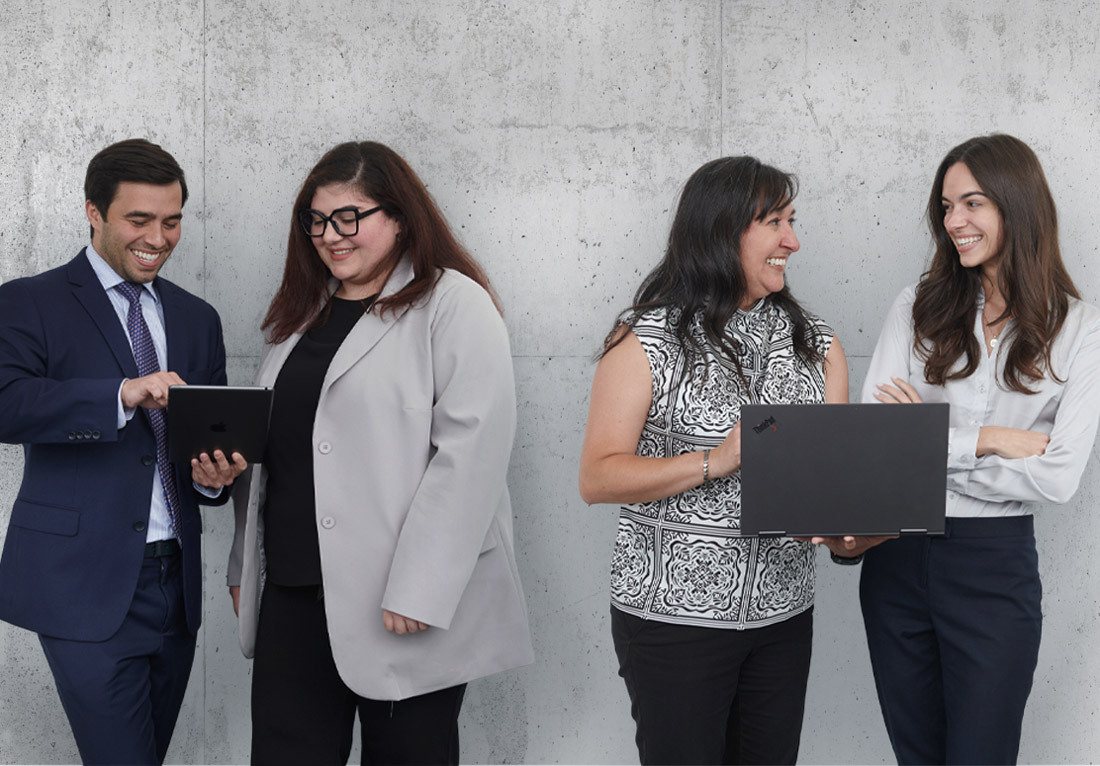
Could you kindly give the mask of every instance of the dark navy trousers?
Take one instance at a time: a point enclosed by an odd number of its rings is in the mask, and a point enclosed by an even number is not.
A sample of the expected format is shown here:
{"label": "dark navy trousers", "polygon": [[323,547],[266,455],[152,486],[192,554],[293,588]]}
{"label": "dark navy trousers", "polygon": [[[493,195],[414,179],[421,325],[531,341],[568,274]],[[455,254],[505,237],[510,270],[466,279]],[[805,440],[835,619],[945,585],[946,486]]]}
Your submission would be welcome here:
{"label": "dark navy trousers", "polygon": [[871,663],[884,720],[898,764],[1009,764],[1017,761],[1023,715],[1037,662],[1041,631],[1041,587],[1031,516],[995,518],[948,518],[944,536],[904,537],[886,542],[868,551],[863,564],[860,593]]}
{"label": "dark navy trousers", "polygon": [[196,638],[186,627],[180,554],[144,559],[134,599],[120,629],[110,639],[100,642],[84,642],[39,636],[84,764],[160,764],[164,760],[182,703],[194,657]]}

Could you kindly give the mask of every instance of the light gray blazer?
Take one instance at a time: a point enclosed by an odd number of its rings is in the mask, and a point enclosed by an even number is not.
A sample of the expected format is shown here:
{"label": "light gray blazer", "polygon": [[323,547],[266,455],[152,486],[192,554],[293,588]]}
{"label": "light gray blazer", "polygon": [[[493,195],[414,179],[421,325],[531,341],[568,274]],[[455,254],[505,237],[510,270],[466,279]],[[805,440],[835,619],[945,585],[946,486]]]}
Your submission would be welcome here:
{"label": "light gray blazer", "polygon": [[[446,270],[428,299],[397,315],[364,314],[337,351],[323,382],[312,438],[317,523],[328,629],[337,668],[343,681],[361,697],[397,701],[533,662],[527,612],[514,555],[511,506],[505,480],[516,423],[514,380],[507,331],[488,294],[470,278]],[[228,584],[241,586],[238,635],[244,656],[253,657],[264,570],[263,523],[266,471],[261,463],[239,478],[234,494],[236,527],[228,568]],[[272,387],[300,333],[266,350],[255,382]],[[430,624],[430,630],[401,636],[385,631],[382,609]],[[412,266],[403,260],[395,269],[381,295],[392,295],[411,280]]]}

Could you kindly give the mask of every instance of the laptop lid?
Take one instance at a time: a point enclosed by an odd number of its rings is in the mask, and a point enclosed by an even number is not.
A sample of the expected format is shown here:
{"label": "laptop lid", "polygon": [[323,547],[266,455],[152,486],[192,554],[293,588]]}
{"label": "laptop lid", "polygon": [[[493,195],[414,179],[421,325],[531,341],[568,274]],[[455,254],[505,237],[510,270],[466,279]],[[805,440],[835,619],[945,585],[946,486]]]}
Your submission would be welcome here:
{"label": "laptop lid", "polygon": [[273,390],[265,387],[244,387],[188,385],[170,387],[166,415],[169,446],[169,460],[173,462],[188,462],[202,452],[210,453],[219,448],[229,457],[234,451],[240,452],[250,464],[260,462],[265,452]]}
{"label": "laptop lid", "polygon": [[744,535],[817,536],[856,535],[936,534],[944,532],[949,405],[945,403],[894,404],[742,405],[741,530]]}

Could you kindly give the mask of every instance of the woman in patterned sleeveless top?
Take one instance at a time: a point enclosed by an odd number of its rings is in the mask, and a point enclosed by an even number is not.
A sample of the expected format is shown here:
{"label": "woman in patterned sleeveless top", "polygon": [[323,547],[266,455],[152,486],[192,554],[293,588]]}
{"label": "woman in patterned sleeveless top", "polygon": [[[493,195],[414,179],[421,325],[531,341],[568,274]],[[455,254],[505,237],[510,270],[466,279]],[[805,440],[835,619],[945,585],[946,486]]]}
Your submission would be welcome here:
{"label": "woman in patterned sleeveless top", "polygon": [[815,549],[808,543],[787,538],[740,537],[740,404],[847,402],[848,373],[842,347],[827,324],[801,308],[784,285],[788,258],[800,248],[793,228],[796,179],[749,156],[715,160],[699,168],[684,186],[663,259],[648,276],[606,340],[594,379],[578,481],[585,502],[620,504],[620,520],[612,563],[612,632],[622,675],[630,695],[641,763],[794,763],[798,752],[811,647]]}
{"label": "woman in patterned sleeveless top", "polygon": [[861,579],[861,599],[868,645],[884,719],[898,763],[1013,763],[1017,760],[1024,712],[1038,658],[1042,621],[1042,593],[1032,515],[1041,505],[1069,502],[1091,457],[1100,414],[1100,311],[1081,300],[1061,257],[1055,204],[1038,158],[1025,143],[1009,135],[976,136],[951,150],[938,167],[926,211],[935,250],[930,270],[898,296],[882,330],[863,388],[864,402],[950,402],[945,536],[893,539],[866,552]]}

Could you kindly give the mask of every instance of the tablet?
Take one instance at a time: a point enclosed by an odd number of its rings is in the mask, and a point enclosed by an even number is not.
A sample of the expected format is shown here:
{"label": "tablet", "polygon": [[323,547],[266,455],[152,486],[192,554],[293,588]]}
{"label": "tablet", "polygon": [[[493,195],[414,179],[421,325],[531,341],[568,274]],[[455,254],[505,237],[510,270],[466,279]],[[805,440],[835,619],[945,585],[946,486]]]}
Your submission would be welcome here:
{"label": "tablet", "polygon": [[166,412],[169,458],[170,462],[188,462],[203,452],[211,455],[215,449],[221,449],[228,459],[233,452],[240,452],[249,463],[261,462],[265,451],[273,391],[266,387],[242,387],[186,385],[170,387]]}
{"label": "tablet", "polygon": [[899,404],[742,405],[741,529],[743,534],[797,536],[943,534],[945,522],[949,405],[945,403]]}

